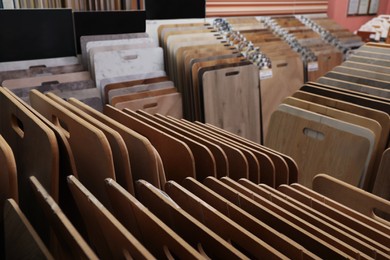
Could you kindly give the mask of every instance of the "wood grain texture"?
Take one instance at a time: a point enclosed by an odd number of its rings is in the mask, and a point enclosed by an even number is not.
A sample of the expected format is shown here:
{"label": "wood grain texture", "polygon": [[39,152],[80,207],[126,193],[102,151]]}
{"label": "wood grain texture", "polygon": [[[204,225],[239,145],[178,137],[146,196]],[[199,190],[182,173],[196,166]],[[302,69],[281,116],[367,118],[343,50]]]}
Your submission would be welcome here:
{"label": "wood grain texture", "polygon": [[116,96],[111,99],[111,101],[110,105],[115,106],[119,103],[123,103],[129,101],[139,100],[145,98],[154,97],[156,96],[177,93],[177,92],[176,88],[172,86],[172,87],[161,89],[147,91],[143,92],[135,93],[129,93],[121,95]]}
{"label": "wood grain texture", "polygon": [[111,102],[112,98],[116,96],[134,93],[136,93],[153,90],[163,89],[171,87],[175,87],[172,81],[162,81],[160,82],[149,84],[139,84],[132,86],[116,89],[110,90],[108,94],[109,103],[111,104]]}
{"label": "wood grain texture", "polygon": [[298,91],[293,94],[293,98],[294,97],[323,105],[337,109],[343,111],[345,111],[373,119],[380,123],[382,130],[382,138],[386,140],[388,139],[388,134],[390,130],[390,118],[389,114],[379,110],[372,109],[372,108],[351,103],[336,99],[329,98],[325,96],[318,95],[307,92]]}
{"label": "wood grain texture", "polygon": [[105,103],[109,103],[109,100],[108,95],[111,90],[125,88],[130,87],[141,84],[148,84],[155,83],[168,80],[168,76],[167,78],[165,71],[156,71],[158,72],[143,73],[141,74],[131,75],[124,77],[110,78],[103,80],[102,81],[102,85],[104,89],[104,91]]}
{"label": "wood grain texture", "polygon": [[[68,179],[69,186],[88,229],[88,236],[97,252],[100,257],[109,259],[114,258],[132,257],[139,259],[155,259],[150,253],[105,207],[101,204],[93,194],[89,192],[83,184],[73,176],[69,176]],[[100,181],[104,184],[104,180]]]}
{"label": "wood grain texture", "polygon": [[336,79],[323,76],[318,79],[317,82],[326,85],[337,87],[343,89],[348,90],[348,92],[354,93],[359,95],[363,93],[366,95],[371,96],[374,98],[377,97],[390,98],[390,90],[388,90],[371,86],[350,82],[349,81]]}
{"label": "wood grain texture", "polygon": [[313,103],[290,97],[284,100],[283,103],[297,107],[316,113],[340,120],[349,123],[361,126],[366,128],[370,130],[374,133],[375,137],[374,148],[367,171],[366,178],[362,182],[362,186],[367,190],[371,190],[374,181],[376,177],[376,173],[379,165],[381,155],[384,150],[386,146],[387,132],[383,133],[381,125],[376,121],[369,118],[356,115],[355,114],[342,111]]}
{"label": "wood grain texture", "polygon": [[109,207],[109,203],[102,180],[106,178],[111,178],[115,179],[115,172],[110,145],[106,137],[102,131],[57,103],[48,97],[41,93],[33,90],[30,94],[31,103],[34,108],[54,124],[56,125],[58,129],[64,132],[67,137],[74,155],[78,176],[86,185],[103,203]]}
{"label": "wood grain texture", "polygon": [[151,185],[144,181],[138,181],[136,188],[139,195],[139,200],[158,217],[191,245],[196,248],[201,248],[205,257],[218,258],[236,258],[249,259],[247,257],[225,240],[212,231],[181,208],[169,197]]}
{"label": "wood grain texture", "polygon": [[[159,219],[148,209],[139,202],[136,198],[132,196],[117,183],[111,179],[106,180],[107,191],[114,209],[113,213],[122,224],[154,255],[158,258],[163,258],[168,257],[170,252],[176,256],[185,259],[195,259],[202,258],[201,254],[200,254],[163,222]],[[169,253],[166,250],[168,249]]]}
{"label": "wood grain texture", "polygon": [[331,98],[340,100],[360,105],[361,106],[365,106],[374,109],[382,111],[390,115],[390,106],[388,103],[370,98],[364,97],[349,93],[342,92],[338,90],[315,86],[303,85],[300,90],[303,91],[319,95],[325,96]]}
{"label": "wood grain texture", "polygon": [[260,142],[261,130],[259,96],[260,98],[259,83],[259,79],[257,75],[258,68],[253,65],[223,69],[205,72],[202,77],[203,79],[203,98],[205,122],[210,123],[234,133],[245,137],[256,142]]}
{"label": "wood grain texture", "polygon": [[6,251],[6,259],[25,259],[29,258],[46,259],[54,259],[54,258],[49,251],[26,217],[22,212],[17,203],[12,199],[5,200],[4,211],[5,241],[4,239]]}
{"label": "wood grain texture", "polygon": [[126,145],[129,155],[132,177],[133,175],[133,182],[139,179],[143,179],[148,181],[159,188],[161,181],[160,175],[165,175],[159,171],[158,167],[159,163],[158,155],[157,157],[153,146],[147,138],[139,134],[133,130],[107,116],[89,107],[77,100],[70,98],[69,103],[110,127],[119,133],[122,137]]}
{"label": "wood grain texture", "polygon": [[[297,163],[300,170],[300,174],[297,181],[307,187],[311,187],[312,178],[319,172],[325,172],[347,182],[357,186],[361,178],[365,177],[370,156],[371,156],[374,142],[374,135],[370,130],[333,119],[322,116],[303,110],[287,106],[281,105],[278,110],[272,115],[269,134],[266,139],[266,145],[269,147],[291,156]],[[305,147],[304,150],[299,147]]]}
{"label": "wood grain texture", "polygon": [[277,58],[271,57],[273,65],[272,70],[272,78],[268,79],[260,79],[260,88],[262,121],[263,135],[266,136],[267,134],[269,122],[271,115],[277,108],[284,98],[292,95],[296,91],[297,91],[302,84],[304,79],[303,64],[299,57],[295,57]]}
{"label": "wood grain texture", "polygon": [[92,259],[98,259],[95,254],[76,229],[62,211],[58,205],[34,176],[29,178],[33,190],[37,199],[38,204],[36,205],[45,213],[45,219],[50,223],[50,227],[54,230],[55,238],[59,240],[58,247],[52,251],[55,256],[58,257],[72,258],[77,257]]}
{"label": "wood grain texture", "polygon": [[12,79],[3,81],[2,86],[11,89],[25,88],[32,87],[40,86],[45,83],[48,82],[56,82],[61,83],[72,82],[83,81],[91,79],[89,72],[85,71],[81,72],[79,72],[63,74],[35,77],[18,79]]}

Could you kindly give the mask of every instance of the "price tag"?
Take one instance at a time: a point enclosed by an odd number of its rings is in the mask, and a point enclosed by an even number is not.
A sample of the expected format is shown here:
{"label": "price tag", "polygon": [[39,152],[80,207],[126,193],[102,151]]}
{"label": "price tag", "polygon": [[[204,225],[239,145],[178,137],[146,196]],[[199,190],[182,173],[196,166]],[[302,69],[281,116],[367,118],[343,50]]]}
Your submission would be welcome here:
{"label": "price tag", "polygon": [[259,73],[260,79],[261,80],[268,79],[273,77],[272,69],[261,69]]}
{"label": "price tag", "polygon": [[318,62],[309,62],[307,66],[308,71],[318,71],[319,67]]}

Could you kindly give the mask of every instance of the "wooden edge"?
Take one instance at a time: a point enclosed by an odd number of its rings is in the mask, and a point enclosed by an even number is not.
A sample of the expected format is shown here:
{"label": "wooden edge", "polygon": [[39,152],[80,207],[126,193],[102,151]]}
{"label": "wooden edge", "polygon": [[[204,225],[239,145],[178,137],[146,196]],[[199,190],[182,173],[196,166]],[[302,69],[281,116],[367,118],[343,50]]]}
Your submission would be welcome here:
{"label": "wooden edge", "polygon": [[[50,225],[53,229],[55,233],[57,238],[63,243],[67,244],[72,252],[73,256],[82,256],[89,259],[99,259],[92,250],[72,224],[64,214],[58,205],[48,193],[35,176],[30,176],[29,178],[34,192],[41,206],[41,207],[50,223]],[[63,248],[67,248],[66,246]]]}
{"label": "wooden edge", "polygon": [[390,226],[390,221],[382,218],[378,216],[375,210],[379,210],[389,216],[390,216],[390,202],[382,198],[365,191],[325,174],[319,174],[314,177],[313,182],[313,190],[323,195],[341,203],[351,208],[388,226]]}
{"label": "wooden edge", "polygon": [[[54,259],[54,258],[49,251],[19,207],[17,203],[12,199],[8,199],[5,201],[4,212],[5,238],[6,257],[9,259],[16,259],[26,257],[36,258]],[[24,243],[26,247],[22,247]]]}

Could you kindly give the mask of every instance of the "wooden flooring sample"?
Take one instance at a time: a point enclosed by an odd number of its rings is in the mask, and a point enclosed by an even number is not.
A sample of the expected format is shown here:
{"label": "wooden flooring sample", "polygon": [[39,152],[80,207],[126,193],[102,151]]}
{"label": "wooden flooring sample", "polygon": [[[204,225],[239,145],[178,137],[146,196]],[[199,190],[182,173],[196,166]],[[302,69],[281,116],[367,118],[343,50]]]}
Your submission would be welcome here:
{"label": "wooden flooring sample", "polygon": [[26,259],[30,258],[43,259],[54,259],[53,257],[45,245],[20,209],[16,202],[12,198],[5,201],[4,212],[5,240],[4,240],[6,251],[5,259]]}
{"label": "wooden flooring sample", "polygon": [[386,149],[388,150],[385,150],[382,156],[380,165],[379,166],[378,173],[377,173],[373,189],[373,193],[376,195],[388,200],[390,200],[390,180],[389,182],[390,174],[390,148]]}
{"label": "wooden flooring sample", "polygon": [[154,255],[158,258],[169,258],[170,254],[172,254],[182,259],[191,259],[202,258],[202,256],[163,222],[159,219],[152,212],[139,202],[136,198],[131,195],[112,179],[106,179],[107,191],[113,207],[113,213],[124,226]]}
{"label": "wooden flooring sample", "polygon": [[[30,182],[33,190],[36,196],[40,208],[45,214],[46,218],[54,232],[56,240],[58,239],[57,247],[51,251],[58,258],[75,258],[79,257],[91,259],[98,259],[94,252],[92,250],[72,224],[62,211],[58,205],[42,186],[38,180],[34,176],[30,176]],[[54,240],[51,240],[53,246]]]}
{"label": "wooden flooring sample", "polygon": [[205,122],[212,124],[254,141],[260,143],[260,132],[261,132],[259,96],[260,96],[259,85],[258,68],[252,65],[229,68],[212,71],[208,71],[203,74],[203,98]]}
{"label": "wooden flooring sample", "polygon": [[[140,259],[155,259],[150,253],[102,204],[98,201],[96,197],[92,194],[73,176],[69,176],[68,179],[69,186],[76,201],[79,209],[86,224],[89,238],[100,258],[109,259],[131,258]],[[104,186],[104,180],[101,181]]]}
{"label": "wooden flooring sample", "polygon": [[111,178],[115,179],[115,174],[114,165],[112,157],[112,152],[108,141],[103,132],[94,126],[57,103],[40,92],[33,90],[30,94],[32,105],[35,109],[48,119],[52,121],[58,128],[64,132],[67,137],[74,155],[78,176],[100,201],[109,208],[109,204],[104,185],[102,181],[106,178]]}
{"label": "wooden flooring sample", "polygon": [[59,189],[58,185],[59,177],[59,154],[57,141],[54,132],[10,94],[2,88],[0,88],[0,133],[7,142],[13,151],[15,158],[17,169],[18,179],[19,205],[41,237],[43,241],[48,242],[48,227],[43,220],[40,212],[35,209],[35,200],[32,195],[30,186],[28,182],[29,176],[34,175],[49,192],[54,199],[58,201],[58,195]]}
{"label": "wooden flooring sample", "polygon": [[327,173],[356,186],[365,175],[373,148],[374,136],[370,130],[303,110],[283,105],[281,105],[278,110],[273,114],[270,125],[272,129],[266,139],[266,146],[291,156],[297,163],[301,173],[298,177],[298,182],[308,187],[311,187],[313,177],[319,173]]}

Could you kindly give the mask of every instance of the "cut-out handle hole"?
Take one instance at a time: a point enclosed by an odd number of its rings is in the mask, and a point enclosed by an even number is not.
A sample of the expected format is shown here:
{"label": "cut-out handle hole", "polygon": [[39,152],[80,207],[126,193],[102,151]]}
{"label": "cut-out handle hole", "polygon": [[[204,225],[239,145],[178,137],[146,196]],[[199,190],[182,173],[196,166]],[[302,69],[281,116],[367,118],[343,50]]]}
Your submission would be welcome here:
{"label": "cut-out handle hole", "polygon": [[66,138],[70,139],[70,134],[68,126],[64,121],[57,117],[58,116],[53,115],[52,118],[52,122],[65,134]]}
{"label": "cut-out handle hole", "polygon": [[232,71],[234,72],[229,72],[224,75],[228,77],[229,76],[234,76],[239,74],[241,72],[237,71]]}
{"label": "cut-out handle hole", "polygon": [[143,108],[146,109],[156,107],[158,106],[158,103],[154,102],[156,103],[151,103],[143,105]]}
{"label": "cut-out handle hole", "polygon": [[275,65],[279,68],[280,67],[284,67],[288,66],[288,63],[282,63]]}
{"label": "cut-out handle hole", "polygon": [[55,85],[61,83],[58,81],[48,81],[46,82],[42,82],[41,85],[44,86]]}
{"label": "cut-out handle hole", "polygon": [[48,67],[45,65],[36,65],[34,66],[30,66],[29,69],[42,69]]}
{"label": "cut-out handle hole", "polygon": [[136,55],[127,55],[122,57],[123,60],[134,60],[138,58],[138,55],[134,54]]}
{"label": "cut-out handle hole", "polygon": [[324,133],[308,128],[304,128],[303,131],[304,135],[305,135],[311,138],[322,141],[325,137]]}
{"label": "cut-out handle hole", "polygon": [[390,223],[390,214],[389,212],[385,212],[379,209],[375,208],[373,210],[374,215],[374,219],[378,220],[380,222],[386,223],[388,226]]}
{"label": "cut-out handle hole", "polygon": [[18,134],[20,138],[24,138],[24,126],[21,120],[14,115],[11,116],[11,121],[12,127],[17,134]]}

